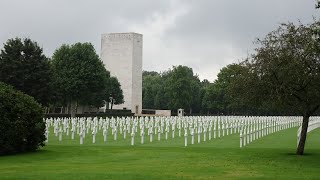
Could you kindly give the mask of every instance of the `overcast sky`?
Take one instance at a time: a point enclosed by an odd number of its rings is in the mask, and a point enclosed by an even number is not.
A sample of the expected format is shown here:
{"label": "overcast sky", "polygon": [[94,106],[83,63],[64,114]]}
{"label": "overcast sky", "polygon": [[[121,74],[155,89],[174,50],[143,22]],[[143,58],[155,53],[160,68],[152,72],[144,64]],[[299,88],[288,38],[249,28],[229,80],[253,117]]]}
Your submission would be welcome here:
{"label": "overcast sky", "polygon": [[134,32],[143,34],[144,45],[143,50],[143,70],[163,72],[174,65],[185,65],[193,68],[194,72],[199,75],[200,79],[207,79],[212,82],[222,67],[247,57],[247,53],[252,53],[254,46],[253,41],[258,37],[263,37],[269,32],[278,27],[280,23],[289,21],[296,22],[300,21],[305,24],[312,22],[313,16],[319,18],[320,9],[315,10],[315,0],[0,0],[0,49],[7,39],[17,37],[28,37],[38,42],[43,48],[46,55],[51,57],[55,49],[65,43],[70,44],[78,42],[91,42],[100,56],[101,34],[112,32]]}

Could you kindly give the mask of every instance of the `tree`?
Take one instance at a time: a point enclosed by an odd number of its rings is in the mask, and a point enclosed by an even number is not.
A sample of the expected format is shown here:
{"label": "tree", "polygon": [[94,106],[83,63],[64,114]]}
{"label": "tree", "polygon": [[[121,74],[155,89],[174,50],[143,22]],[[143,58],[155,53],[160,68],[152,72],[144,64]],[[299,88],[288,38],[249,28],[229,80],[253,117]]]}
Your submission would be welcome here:
{"label": "tree", "polygon": [[91,96],[86,98],[85,101],[81,101],[80,104],[85,104],[89,106],[93,106],[97,108],[97,112],[98,111],[100,107],[104,106],[106,102],[107,103],[110,102],[110,92],[113,87],[111,87],[110,80],[110,72],[106,70],[107,71],[103,71],[104,81],[103,83],[105,84],[103,89],[99,91],[92,92],[92,94]]}
{"label": "tree", "polygon": [[53,56],[52,65],[54,73],[55,79],[55,85],[61,97],[64,104],[71,105],[71,115],[75,117],[75,112],[79,103],[86,105],[92,101],[93,97],[98,93],[104,90],[106,85],[107,80],[106,71],[102,62],[99,58],[95,51],[94,47],[89,43],[78,43],[71,45],[63,45],[54,52]]}
{"label": "tree", "polygon": [[45,124],[43,121],[43,114],[41,106],[34,99],[34,98],[14,89],[13,87],[0,82],[0,112],[1,116],[0,121],[0,155],[16,153],[36,150],[40,146],[44,146],[45,136],[44,137],[45,128]]}
{"label": "tree", "polygon": [[227,114],[241,114],[243,113],[240,105],[238,101],[237,100],[236,102],[229,91],[233,81],[239,76],[242,74],[243,68],[241,65],[237,64],[231,64],[224,67],[220,70],[220,71],[217,76],[218,78],[212,83],[206,84],[203,86],[202,107],[205,110],[213,112],[220,114],[220,113]]}
{"label": "tree", "polygon": [[124,103],[124,99],[123,92],[121,88],[121,86],[117,78],[115,77],[111,77],[109,83],[110,91],[109,96],[109,100],[111,101],[109,101],[111,105],[111,108],[109,109],[112,109],[114,104],[120,104]]}
{"label": "tree", "polygon": [[188,109],[191,114],[192,112],[192,106],[199,96],[200,92],[200,81],[198,77],[193,74],[193,70],[191,68],[184,66],[178,65],[180,66],[174,66],[172,70],[167,74],[168,78],[165,83],[165,90],[167,91],[169,98],[169,107],[176,110],[180,108]]}
{"label": "tree", "polygon": [[43,50],[39,47],[37,43],[28,38],[24,39],[17,38],[13,39],[9,39],[4,45],[4,47],[1,51],[0,56],[0,81],[13,86],[17,89],[33,97],[40,103],[46,106],[50,103],[52,96],[52,73],[50,69],[50,65],[47,57],[43,54]]}
{"label": "tree", "polygon": [[[163,88],[163,83],[162,78],[160,74],[156,72],[152,72],[144,71],[143,74],[143,84],[142,88],[143,100],[143,108],[148,109],[156,109],[156,100],[158,92]],[[160,108],[162,107],[157,107]]]}
{"label": "tree", "polygon": [[315,22],[309,25],[302,25],[304,24],[294,25],[293,23],[283,24],[276,30],[271,32],[262,40],[258,39],[257,43],[261,46],[256,49],[256,53],[250,58],[243,63],[248,69],[243,78],[239,78],[237,84],[239,95],[255,104],[259,104],[268,103],[275,104],[283,109],[290,108],[303,116],[301,135],[296,152],[299,156],[303,154],[307,133],[309,118],[320,106],[320,41],[313,38],[316,29],[320,24],[319,22]]}

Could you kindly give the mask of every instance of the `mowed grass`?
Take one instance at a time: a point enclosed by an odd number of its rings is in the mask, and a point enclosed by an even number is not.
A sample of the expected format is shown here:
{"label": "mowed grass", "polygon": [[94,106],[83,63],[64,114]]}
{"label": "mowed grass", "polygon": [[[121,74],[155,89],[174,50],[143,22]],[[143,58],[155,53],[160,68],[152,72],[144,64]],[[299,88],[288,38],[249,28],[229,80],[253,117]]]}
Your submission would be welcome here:
{"label": "mowed grass", "polygon": [[[157,140],[157,135],[154,135],[152,144],[149,141],[149,137],[145,134],[145,144],[141,145],[140,140],[140,136],[136,136],[135,141],[135,146],[130,146],[130,135],[124,140],[122,135],[119,134],[115,142],[109,131],[107,143],[104,143],[102,135],[98,134],[95,144],[92,144],[92,135],[86,136],[84,144],[80,146],[78,135],[73,141],[68,137],[64,136],[61,144],[58,140],[58,137],[54,136],[52,131],[47,145],[37,152],[6,156],[0,156],[0,179],[320,179],[320,130],[316,129],[308,134],[304,157],[295,155],[297,128],[292,128],[271,134],[255,141],[240,150],[239,145],[239,134],[234,134],[214,139],[203,142],[203,136],[201,136],[201,143],[197,144],[197,137],[195,137],[195,144],[184,148],[184,136],[178,137],[177,131],[174,140],[170,132],[168,141],[163,134],[160,141]],[[191,139],[189,135],[188,140],[190,144]]]}

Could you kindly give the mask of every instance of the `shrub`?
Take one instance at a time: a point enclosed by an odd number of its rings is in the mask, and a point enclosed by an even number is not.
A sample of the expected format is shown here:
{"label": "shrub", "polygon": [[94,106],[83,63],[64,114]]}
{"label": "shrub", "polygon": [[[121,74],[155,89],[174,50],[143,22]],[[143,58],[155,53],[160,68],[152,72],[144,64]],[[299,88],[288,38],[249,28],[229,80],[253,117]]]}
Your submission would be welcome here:
{"label": "shrub", "polygon": [[0,82],[0,155],[17,153],[21,152],[32,151],[36,150],[40,146],[44,146],[45,137],[44,134],[45,128],[45,124],[42,118],[43,114],[41,106],[34,100],[34,98],[14,89],[10,86]]}

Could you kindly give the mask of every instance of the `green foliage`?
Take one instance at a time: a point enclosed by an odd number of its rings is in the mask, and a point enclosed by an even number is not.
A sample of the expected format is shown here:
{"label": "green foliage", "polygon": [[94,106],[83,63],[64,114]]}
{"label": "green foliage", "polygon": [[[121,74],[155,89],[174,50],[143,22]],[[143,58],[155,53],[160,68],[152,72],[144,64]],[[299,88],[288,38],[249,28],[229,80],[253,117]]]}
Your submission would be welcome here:
{"label": "green foliage", "polygon": [[43,53],[43,49],[39,47],[37,43],[27,38],[22,40],[19,37],[14,39],[10,39],[5,43],[3,48],[0,54],[0,81],[4,82],[13,86],[17,89],[22,91],[27,94],[33,97],[40,103],[44,105],[48,105],[52,99],[52,74],[48,60]]}
{"label": "green foliage", "polygon": [[108,99],[111,104],[111,110],[114,104],[117,104],[115,105],[124,103],[123,90],[122,92],[121,86],[119,82],[116,77],[111,77],[109,81],[109,94]]}
{"label": "green foliage", "polygon": [[161,102],[160,102],[164,96],[164,93],[160,91],[163,87],[163,82],[160,74],[153,72],[148,72],[144,71],[143,74],[143,86],[142,90],[143,100],[143,108],[146,109],[164,108],[165,107],[165,103],[161,105]]}
{"label": "green foliage", "polygon": [[193,74],[193,70],[188,67],[179,65],[181,66],[174,66],[173,69],[170,69],[161,74],[154,72],[143,72],[143,107],[149,109],[171,109],[175,111],[180,108],[187,110],[191,113],[195,108],[195,111],[199,112],[201,108],[200,90],[201,84],[199,78]]}
{"label": "green foliage", "polygon": [[[220,112],[226,114],[244,114],[246,109],[242,103],[238,99],[234,97],[231,91],[232,89],[233,83],[237,79],[241,78],[246,71],[245,67],[239,64],[230,64],[220,70],[219,74],[217,75],[217,79],[209,90],[209,92],[207,93],[210,98],[211,95],[211,101],[209,97],[209,100],[211,103],[211,108],[214,108]],[[239,92],[234,92],[237,93]]]}
{"label": "green foliage", "polygon": [[249,69],[246,75],[238,84],[247,86],[246,90],[252,92],[249,94],[241,94],[256,104],[266,102],[275,103],[284,109],[289,107],[300,113],[300,115],[311,115],[320,106],[320,94],[318,93],[320,88],[320,48],[320,41],[313,39],[314,28],[320,24],[316,22],[306,26],[301,24],[297,26],[291,23],[282,25],[276,30],[270,33],[262,40],[258,39],[257,42],[260,46],[256,51],[252,58],[244,62],[245,66]]}
{"label": "green foliage", "polygon": [[31,97],[19,91],[17,91],[12,87],[0,82],[0,112],[1,116],[0,121],[0,155],[16,153],[36,150],[40,146],[44,146],[45,135],[44,137],[45,124],[42,119],[42,109],[40,105]]}
{"label": "green foliage", "polygon": [[169,99],[169,107],[172,109],[176,110],[180,108],[182,108],[191,112],[194,104],[200,96],[200,82],[199,78],[195,75],[194,76],[193,71],[191,68],[184,66],[178,65],[180,66],[174,66],[172,70],[168,72],[167,77],[168,75],[167,80],[165,83],[165,90],[167,91]]}
{"label": "green foliage", "polygon": [[108,71],[104,71],[103,73],[105,78],[103,83],[105,84],[102,90],[97,91],[93,92],[92,92],[91,96],[87,97],[85,101],[81,101],[82,104],[92,105],[93,106],[97,108],[97,109],[105,105],[105,103],[110,101],[110,92],[112,88],[111,84],[110,83],[110,72]]}
{"label": "green foliage", "polygon": [[[102,62],[99,58],[95,51],[94,47],[89,43],[77,43],[72,45],[63,45],[54,52],[52,63],[55,79],[55,83],[57,90],[60,94],[61,100],[64,104],[71,104],[94,105],[101,104],[103,99],[99,98],[107,93],[101,92],[106,90],[106,87],[108,83],[109,72],[106,71]],[[73,112],[75,108],[71,108]]]}
{"label": "green foliage", "polygon": [[271,32],[262,40],[258,39],[257,44],[261,45],[256,49],[256,53],[250,58],[243,63],[248,68],[244,78],[240,78],[234,87],[237,87],[242,90],[237,92],[246,102],[250,102],[258,106],[262,106],[266,104],[276,105],[280,109],[284,109],[289,108],[299,113],[299,115],[303,115],[303,119],[301,135],[297,150],[297,154],[302,155],[304,150],[305,140],[306,140],[309,117],[316,112],[320,105],[320,40],[314,38],[318,32],[319,22],[315,22],[309,25],[302,25],[304,24],[294,25],[293,23],[283,24],[276,30]]}

